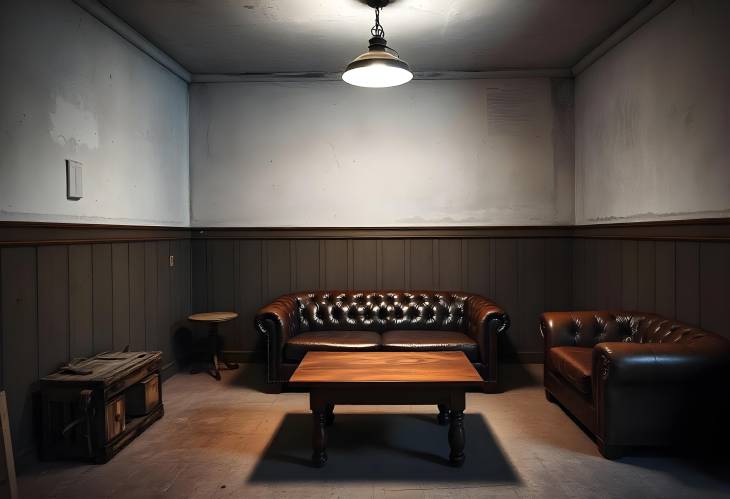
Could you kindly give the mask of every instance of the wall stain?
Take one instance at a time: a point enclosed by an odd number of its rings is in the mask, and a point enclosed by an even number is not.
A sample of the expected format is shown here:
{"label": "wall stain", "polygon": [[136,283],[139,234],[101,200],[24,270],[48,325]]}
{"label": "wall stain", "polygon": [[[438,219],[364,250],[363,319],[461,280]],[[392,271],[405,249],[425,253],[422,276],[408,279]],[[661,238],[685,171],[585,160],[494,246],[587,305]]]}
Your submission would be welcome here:
{"label": "wall stain", "polygon": [[0,209],[0,216],[3,220],[18,221],[56,222],[69,223],[77,222],[88,223],[120,224],[141,225],[149,225],[153,226],[157,225],[187,228],[188,226],[187,222],[182,220],[167,220],[127,218],[95,216],[76,215],[68,214],[28,212],[12,211]]}
{"label": "wall stain", "polygon": [[327,143],[329,146],[332,152],[333,157],[336,163],[338,169],[341,169],[342,167],[337,155],[334,145],[330,142],[328,141]]}
{"label": "wall stain", "polygon": [[50,135],[54,142],[62,146],[69,146],[75,151],[81,147],[85,147],[91,150],[99,148],[98,126],[96,117],[92,112],[86,109],[83,103],[75,104],[58,95],[55,102],[55,110],[49,114],[51,124]]}
{"label": "wall stain", "polygon": [[690,107],[690,109],[685,113],[683,121],[685,126],[685,127],[690,128],[694,123],[694,105]]}
{"label": "wall stain", "polygon": [[593,217],[585,218],[583,222],[577,224],[580,225],[581,223],[590,222],[603,223],[627,221],[648,221],[665,218],[670,219],[695,218],[723,218],[730,214],[730,208],[725,210],[709,211],[696,211],[674,212],[661,213],[647,212],[623,216],[615,216]]}
{"label": "wall stain", "polygon": [[633,97],[629,96],[625,96],[617,100],[614,110],[614,144],[619,147],[633,147],[637,144],[637,139],[639,115],[639,106]]}

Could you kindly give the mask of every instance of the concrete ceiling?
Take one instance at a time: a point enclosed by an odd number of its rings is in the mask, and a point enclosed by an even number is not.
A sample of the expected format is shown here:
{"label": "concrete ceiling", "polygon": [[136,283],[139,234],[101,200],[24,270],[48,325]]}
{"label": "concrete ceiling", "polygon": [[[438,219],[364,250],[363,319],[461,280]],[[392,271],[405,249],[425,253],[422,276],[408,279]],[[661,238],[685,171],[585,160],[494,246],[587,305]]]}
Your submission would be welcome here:
{"label": "concrete ceiling", "polygon": [[[104,5],[191,72],[197,74],[278,73],[287,72],[339,72],[355,56],[365,51],[374,17],[373,10],[354,0],[102,0]],[[415,71],[485,71],[501,69],[542,69],[569,68],[646,5],[651,0],[400,0],[382,10],[381,19],[389,43]]]}

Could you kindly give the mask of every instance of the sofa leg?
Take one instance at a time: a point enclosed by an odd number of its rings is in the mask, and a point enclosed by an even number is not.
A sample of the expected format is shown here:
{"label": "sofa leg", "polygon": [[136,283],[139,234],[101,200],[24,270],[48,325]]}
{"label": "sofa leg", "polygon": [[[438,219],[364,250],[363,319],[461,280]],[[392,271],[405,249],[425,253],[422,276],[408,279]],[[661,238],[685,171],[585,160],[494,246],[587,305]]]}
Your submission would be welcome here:
{"label": "sofa leg", "polygon": [[609,445],[598,442],[597,446],[600,453],[603,457],[609,460],[613,460],[618,459],[623,456],[625,452],[625,448],[622,446],[613,445]]}
{"label": "sofa leg", "polygon": [[482,392],[484,393],[491,394],[502,393],[502,390],[496,381],[485,381],[482,385]]}
{"label": "sofa leg", "polygon": [[263,389],[264,393],[271,394],[280,394],[282,391],[282,383],[266,383]]}
{"label": "sofa leg", "polygon": [[555,398],[553,394],[546,389],[545,392],[545,396],[547,400],[548,401],[552,403],[557,403],[557,399]]}

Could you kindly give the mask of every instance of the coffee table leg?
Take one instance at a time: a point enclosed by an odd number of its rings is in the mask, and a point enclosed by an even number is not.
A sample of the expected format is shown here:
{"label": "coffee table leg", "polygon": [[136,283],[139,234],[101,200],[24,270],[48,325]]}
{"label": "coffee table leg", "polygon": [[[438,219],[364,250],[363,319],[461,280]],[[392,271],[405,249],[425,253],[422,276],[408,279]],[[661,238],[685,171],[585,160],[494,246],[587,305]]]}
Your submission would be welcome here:
{"label": "coffee table leg", "polygon": [[448,435],[450,448],[450,463],[454,466],[461,466],[465,459],[464,446],[465,448],[465,438],[463,422],[464,417],[463,410],[451,410],[451,421]]}
{"label": "coffee table leg", "polygon": [[330,427],[333,423],[335,418],[334,412],[334,404],[328,404],[326,408],[326,425]]}
{"label": "coffee table leg", "polygon": [[450,420],[450,411],[446,404],[438,404],[439,413],[438,416],[438,424],[444,426],[449,424]]}
{"label": "coffee table leg", "polygon": [[327,462],[326,443],[326,428],[327,414],[326,410],[321,410],[313,410],[313,426],[312,445],[313,449],[312,458],[312,463],[317,467],[322,467]]}

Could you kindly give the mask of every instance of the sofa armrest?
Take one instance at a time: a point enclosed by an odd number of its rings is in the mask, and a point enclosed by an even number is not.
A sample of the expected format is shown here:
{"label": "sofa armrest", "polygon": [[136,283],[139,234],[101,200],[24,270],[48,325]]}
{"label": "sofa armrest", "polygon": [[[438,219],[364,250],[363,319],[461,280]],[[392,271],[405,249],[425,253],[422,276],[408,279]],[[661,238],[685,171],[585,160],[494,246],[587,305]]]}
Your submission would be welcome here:
{"label": "sofa armrest", "polygon": [[258,311],[255,318],[255,325],[258,331],[266,337],[267,351],[267,381],[271,383],[280,382],[280,366],[282,359],[284,346],[288,340],[299,332],[299,324],[296,298],[291,295],[284,295]]}
{"label": "sofa armrest", "polygon": [[490,381],[496,381],[497,373],[497,334],[506,332],[510,325],[510,319],[507,313],[500,307],[484,297],[477,295],[471,295],[467,301],[467,335],[476,341],[479,347],[480,361],[487,366]]}
{"label": "sofa armrest", "polygon": [[593,348],[592,377],[596,436],[600,446],[657,445],[690,440],[698,436],[711,434],[715,429],[724,427],[729,413],[730,399],[726,387],[730,377],[730,351],[727,340],[704,337],[701,341],[689,343],[599,343]]}
{"label": "sofa armrest", "polygon": [[469,336],[476,340],[481,336],[487,334],[489,322],[494,320],[494,333],[500,333],[504,332],[510,327],[510,320],[508,315],[501,307],[481,296],[473,295],[468,298],[467,305],[467,331]]}

